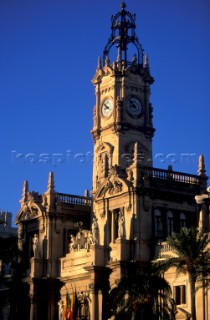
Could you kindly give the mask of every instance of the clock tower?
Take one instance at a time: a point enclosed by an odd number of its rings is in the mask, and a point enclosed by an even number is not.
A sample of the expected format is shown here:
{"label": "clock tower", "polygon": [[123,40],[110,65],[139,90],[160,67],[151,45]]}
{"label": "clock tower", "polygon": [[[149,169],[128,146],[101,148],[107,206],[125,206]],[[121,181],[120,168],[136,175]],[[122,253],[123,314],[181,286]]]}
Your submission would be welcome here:
{"label": "clock tower", "polygon": [[[55,191],[54,174],[50,173],[46,192],[41,195],[28,189],[28,183],[25,181],[21,202],[21,207],[15,220],[18,225],[18,262],[22,275],[21,304],[18,313],[20,319],[47,319],[60,320],[70,313],[75,319],[92,320],[103,320],[112,319],[118,310],[111,305],[116,287],[121,279],[142,270],[146,270],[152,261],[171,253],[166,240],[173,232],[178,232],[184,227],[198,226],[202,232],[209,232],[209,194],[205,193],[207,182],[203,155],[199,159],[198,176],[174,171],[171,165],[167,170],[154,168],[152,162],[152,142],[154,131],[152,120],[152,106],[150,100],[150,87],[154,80],[150,73],[148,60],[136,35],[135,15],[126,10],[126,6],[123,1],[120,11],[111,18],[111,34],[103,53],[103,57],[98,59],[97,69],[93,81],[96,98],[92,135],[94,143],[94,155],[92,197],[86,191],[84,197]],[[173,288],[177,304],[186,306],[185,315],[190,311],[185,295],[190,293],[188,278],[184,275],[178,278],[171,270],[163,275]],[[203,311],[200,307],[204,292],[199,291],[196,299],[199,304],[199,315]],[[183,315],[178,314],[176,319],[184,319]],[[144,318],[152,318],[145,313]],[[206,299],[206,305],[210,303]]]}
{"label": "clock tower", "polygon": [[[94,140],[94,157],[93,180],[93,193],[95,193],[103,179],[107,179],[113,167],[116,166],[126,170],[131,166],[134,160],[134,154],[135,144],[139,163],[145,166],[152,166],[152,138],[154,134],[154,130],[152,122],[152,106],[150,102],[150,86],[154,81],[150,73],[147,55],[144,55],[142,47],[136,35],[135,15],[127,11],[125,3],[122,3],[121,11],[111,18],[111,35],[105,48],[103,54],[103,59],[99,58],[96,73],[92,81],[95,87],[96,101],[94,109],[94,121],[93,128],[91,132]],[[114,61],[111,60],[115,52],[116,56]]]}
{"label": "clock tower", "polygon": [[[94,109],[94,117],[92,133],[94,144],[93,185],[92,193],[93,197],[93,211],[99,226],[99,246],[103,247],[104,257],[103,265],[111,265],[112,272],[110,279],[110,286],[115,279],[120,279],[123,273],[125,273],[130,261],[138,261],[142,263],[149,261],[150,251],[148,243],[151,236],[151,215],[144,216],[144,200],[141,195],[141,188],[143,168],[152,166],[152,139],[155,131],[152,121],[152,105],[150,101],[150,87],[154,80],[150,73],[148,58],[145,54],[136,34],[135,16],[126,10],[126,6],[123,1],[120,11],[111,18],[111,35],[103,52],[103,59],[99,58],[96,73],[92,81],[95,87],[96,103]],[[123,272],[122,262],[124,266]]]}

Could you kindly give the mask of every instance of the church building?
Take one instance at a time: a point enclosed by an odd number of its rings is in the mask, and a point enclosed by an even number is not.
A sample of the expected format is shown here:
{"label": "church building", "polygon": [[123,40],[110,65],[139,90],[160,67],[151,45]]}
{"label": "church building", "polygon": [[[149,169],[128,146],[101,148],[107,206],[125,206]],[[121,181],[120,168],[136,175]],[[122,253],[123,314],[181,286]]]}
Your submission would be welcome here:
{"label": "church building", "polygon": [[[84,196],[66,194],[55,191],[54,174],[50,171],[47,189],[44,195],[29,191],[28,182],[24,182],[21,206],[15,221],[18,227],[19,264],[21,268],[23,290],[22,303],[26,306],[19,311],[21,319],[40,320],[57,320],[66,319],[64,314],[68,305],[75,309],[73,320],[107,320],[111,317],[107,305],[109,295],[119,282],[121,278],[127,274],[134,263],[137,269],[144,269],[149,262],[159,257],[162,249],[166,251],[165,239],[174,232],[178,232],[183,227],[200,226],[204,232],[209,232],[209,215],[207,187],[207,178],[205,171],[204,158],[200,155],[197,175],[173,171],[171,166],[166,170],[153,167],[152,147],[155,130],[153,126],[153,107],[150,100],[151,86],[154,81],[150,71],[149,61],[137,36],[135,15],[130,13],[123,2],[119,12],[111,18],[111,35],[100,58],[92,82],[95,88],[95,104],[93,112],[93,127],[91,131],[94,147],[93,175],[91,192],[86,191]],[[177,303],[182,308],[178,311],[177,319],[186,319],[186,313],[180,310],[190,311],[189,284],[186,278],[175,278],[168,278]],[[198,319],[203,319],[203,301],[198,307]],[[208,294],[205,298],[210,303]],[[178,293],[182,289],[182,296]],[[131,47],[134,52],[130,52]]]}

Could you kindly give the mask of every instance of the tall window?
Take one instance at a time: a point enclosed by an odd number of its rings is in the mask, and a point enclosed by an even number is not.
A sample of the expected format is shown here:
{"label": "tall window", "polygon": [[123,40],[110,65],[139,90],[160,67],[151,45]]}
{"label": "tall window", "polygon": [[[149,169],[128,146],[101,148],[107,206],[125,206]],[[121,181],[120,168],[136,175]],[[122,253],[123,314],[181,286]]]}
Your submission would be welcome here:
{"label": "tall window", "polygon": [[113,242],[113,244],[118,237],[118,224],[120,209],[114,209],[111,213],[110,218],[111,216],[111,242]]}
{"label": "tall window", "polygon": [[170,211],[168,211],[167,214],[167,235],[170,236],[172,235],[174,226],[173,213]]}
{"label": "tall window", "polygon": [[186,214],[182,212],[180,214],[180,229],[186,227]]}
{"label": "tall window", "polygon": [[174,286],[173,291],[173,293],[174,299],[177,305],[186,304],[186,285],[181,285],[177,286]]}
{"label": "tall window", "polygon": [[161,213],[159,209],[155,209],[154,213],[155,227],[155,236],[158,237],[162,237],[163,233],[163,227]]}

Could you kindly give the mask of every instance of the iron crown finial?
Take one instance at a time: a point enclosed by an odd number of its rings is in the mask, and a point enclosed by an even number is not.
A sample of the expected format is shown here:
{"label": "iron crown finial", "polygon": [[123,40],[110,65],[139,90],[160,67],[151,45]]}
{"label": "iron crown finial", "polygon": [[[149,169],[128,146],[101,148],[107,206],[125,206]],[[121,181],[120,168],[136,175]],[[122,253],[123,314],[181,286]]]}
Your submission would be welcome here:
{"label": "iron crown finial", "polygon": [[132,44],[134,45],[136,49],[134,53],[136,53],[136,60],[135,58],[137,64],[143,65],[143,49],[139,41],[135,31],[136,27],[135,20],[136,16],[125,10],[126,5],[124,0],[121,5],[121,10],[111,17],[111,29],[112,30],[111,35],[108,40],[108,42],[105,47],[103,53],[103,67],[106,63],[106,57],[109,56],[110,49],[115,45],[117,49],[117,57],[116,62],[120,63],[123,61],[125,66],[132,63],[129,59],[129,45]]}
{"label": "iron crown finial", "polygon": [[123,11],[126,7],[126,5],[124,1],[123,0],[121,7]]}

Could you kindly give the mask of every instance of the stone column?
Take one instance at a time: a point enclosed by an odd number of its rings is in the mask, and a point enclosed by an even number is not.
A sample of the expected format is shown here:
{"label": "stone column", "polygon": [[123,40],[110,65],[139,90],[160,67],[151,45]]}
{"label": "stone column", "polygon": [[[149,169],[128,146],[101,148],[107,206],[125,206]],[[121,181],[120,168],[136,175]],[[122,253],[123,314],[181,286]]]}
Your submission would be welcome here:
{"label": "stone column", "polygon": [[115,220],[114,211],[112,211],[111,214],[111,220],[112,218],[111,225],[111,242],[114,243],[115,241]]}
{"label": "stone column", "polygon": [[100,320],[102,320],[102,312],[103,312],[102,308],[102,304],[103,300],[102,292],[100,289],[98,292],[97,298],[98,296],[98,315],[97,319]]}
{"label": "stone column", "polygon": [[49,287],[48,298],[48,317],[49,319],[58,320],[58,287],[57,283],[58,284],[56,280],[53,280],[48,283]]}
{"label": "stone column", "polygon": [[98,291],[95,289],[93,283],[92,285],[93,287],[91,291],[91,297],[90,314],[90,319],[93,320],[101,320],[101,318],[99,318],[99,306],[98,295]]}
{"label": "stone column", "polygon": [[195,196],[195,199],[198,206],[199,213],[199,217],[198,226],[200,231],[203,232],[209,232],[210,228],[209,214],[210,198],[208,194],[201,194],[203,195],[199,195]]}
{"label": "stone column", "polygon": [[30,303],[31,301],[30,310],[30,320],[38,320],[37,317],[37,299],[36,294],[30,294]]}
{"label": "stone column", "polygon": [[37,294],[39,287],[38,288],[38,283],[34,283],[33,278],[30,283],[30,289],[29,293],[30,301],[30,320],[38,320],[38,314],[37,305],[38,303],[37,298],[38,298]]}

